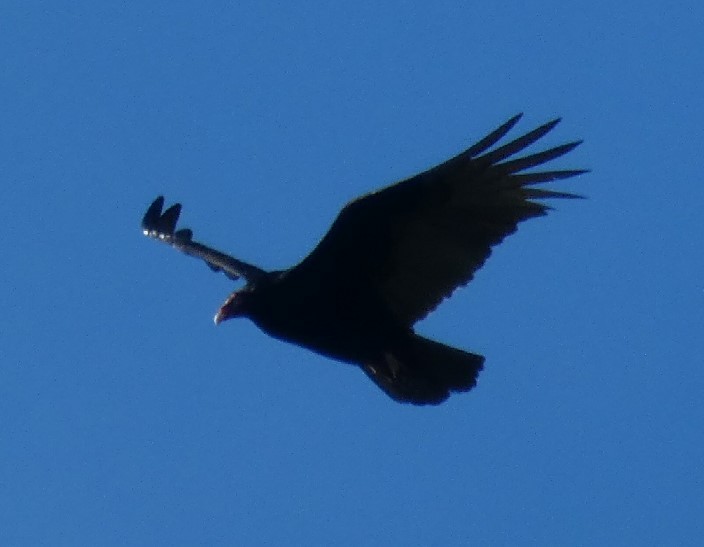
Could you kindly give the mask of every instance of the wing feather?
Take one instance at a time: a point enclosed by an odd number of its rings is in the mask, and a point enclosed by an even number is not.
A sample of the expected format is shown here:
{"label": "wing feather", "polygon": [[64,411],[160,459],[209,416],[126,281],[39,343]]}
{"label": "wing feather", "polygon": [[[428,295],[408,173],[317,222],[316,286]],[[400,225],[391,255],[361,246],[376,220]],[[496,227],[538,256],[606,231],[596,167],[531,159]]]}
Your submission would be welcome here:
{"label": "wing feather", "polygon": [[203,260],[210,269],[217,272],[221,271],[229,278],[235,280],[244,277],[249,280],[256,279],[264,274],[263,270],[200,243],[192,240],[193,232],[188,228],[176,230],[177,225],[181,211],[181,203],[174,204],[162,213],[164,202],[164,196],[159,196],[154,200],[145,213],[141,224],[144,235],[165,243],[186,254]]}
{"label": "wing feather", "polygon": [[491,249],[516,230],[519,223],[530,218],[544,215],[549,207],[532,199],[581,197],[573,194],[536,188],[531,185],[569,178],[587,172],[583,170],[550,170],[541,172],[521,173],[566,154],[581,143],[573,142],[515,159],[509,159],[546,135],[560,122],[559,118],[547,123],[495,149],[489,150],[501,140],[520,119],[520,114],[512,118],[468,149],[442,164],[411,178],[348,203],[342,210],[328,232],[311,254],[291,272],[327,277],[334,276],[338,283],[363,284],[376,292],[400,321],[410,325],[422,318],[458,287],[467,283],[491,254]]}

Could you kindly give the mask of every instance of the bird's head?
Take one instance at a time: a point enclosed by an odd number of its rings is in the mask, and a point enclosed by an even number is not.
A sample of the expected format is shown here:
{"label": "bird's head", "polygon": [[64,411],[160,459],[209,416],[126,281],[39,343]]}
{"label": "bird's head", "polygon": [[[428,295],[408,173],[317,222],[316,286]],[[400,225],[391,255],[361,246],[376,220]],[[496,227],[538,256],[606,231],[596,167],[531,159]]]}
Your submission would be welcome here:
{"label": "bird's head", "polygon": [[217,325],[224,321],[232,318],[245,316],[248,314],[250,307],[249,305],[252,292],[248,286],[240,290],[235,291],[229,295],[214,317],[214,323]]}

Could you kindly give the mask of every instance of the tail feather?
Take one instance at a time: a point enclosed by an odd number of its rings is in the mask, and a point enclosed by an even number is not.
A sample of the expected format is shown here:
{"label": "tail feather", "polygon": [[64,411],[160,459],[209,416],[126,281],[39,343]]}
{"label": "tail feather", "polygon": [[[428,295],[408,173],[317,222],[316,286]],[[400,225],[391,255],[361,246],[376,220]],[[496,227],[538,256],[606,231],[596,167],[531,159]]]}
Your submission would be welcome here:
{"label": "tail feather", "polygon": [[420,405],[431,404],[436,405],[447,399],[452,392],[461,392],[470,390],[475,386],[478,374],[483,368],[484,357],[442,344],[413,334],[405,343],[386,352],[373,362],[364,363],[362,367],[366,374],[384,391],[395,400]]}

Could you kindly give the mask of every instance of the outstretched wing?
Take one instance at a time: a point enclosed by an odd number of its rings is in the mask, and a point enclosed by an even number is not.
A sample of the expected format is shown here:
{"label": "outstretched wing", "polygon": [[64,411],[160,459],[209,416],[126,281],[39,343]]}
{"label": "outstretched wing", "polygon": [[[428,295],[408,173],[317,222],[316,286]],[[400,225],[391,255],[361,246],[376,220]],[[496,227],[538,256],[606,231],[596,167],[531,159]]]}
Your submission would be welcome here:
{"label": "outstretched wing", "polygon": [[446,162],[414,177],[352,201],[343,208],[328,232],[311,254],[295,268],[308,275],[341,276],[353,283],[364,283],[373,288],[387,303],[398,319],[410,325],[422,318],[458,287],[469,282],[491,253],[491,248],[515,231],[519,222],[545,214],[549,207],[532,199],[581,197],[571,194],[535,188],[533,185],[571,177],[587,172],[583,170],[553,170],[524,173],[528,169],[541,165],[574,149],[581,141],[573,142],[520,158],[508,159],[541,138],[558,124],[558,118],[504,145],[489,151],[520,119],[520,113],[467,150]]}
{"label": "outstretched wing", "polygon": [[228,277],[234,280],[244,277],[248,280],[253,280],[264,274],[263,270],[234,258],[193,240],[193,232],[189,229],[175,229],[181,212],[181,203],[174,204],[162,213],[164,202],[164,196],[158,196],[146,211],[141,224],[144,235],[163,242],[184,253],[202,260],[214,271],[222,271]]}

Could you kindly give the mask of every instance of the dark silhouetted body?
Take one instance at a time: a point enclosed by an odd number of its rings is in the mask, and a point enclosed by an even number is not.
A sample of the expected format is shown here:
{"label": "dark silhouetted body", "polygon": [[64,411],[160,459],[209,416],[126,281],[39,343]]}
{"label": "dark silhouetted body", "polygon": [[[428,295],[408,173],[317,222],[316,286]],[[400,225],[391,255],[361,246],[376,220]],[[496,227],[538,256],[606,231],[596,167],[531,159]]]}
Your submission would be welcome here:
{"label": "dark silhouetted body", "polygon": [[534,199],[579,197],[571,194],[535,188],[536,184],[567,178],[586,172],[582,170],[562,170],[531,172],[525,171],[565,154],[580,143],[574,142],[516,159],[508,159],[550,132],[559,120],[552,121],[504,145],[491,149],[520,119],[517,115],[460,155],[424,173],[347,203],[317,247],[299,264],[285,271],[268,272],[194,241],[190,229],[175,230],[181,208],[178,203],[163,212],[164,198],[159,196],[148,209],[142,223],[144,233],[205,261],[213,270],[224,272],[230,279],[246,278],[246,285],[229,296],[214,318],[216,323],[235,317],[247,317],[270,336],[305,347],[328,357],[357,365],[382,389],[397,401],[419,404],[439,404],[452,393],[474,388],[484,357],[417,336],[412,327],[458,287],[469,282],[491,253],[491,248],[515,231],[519,222],[545,214],[548,208]]}

